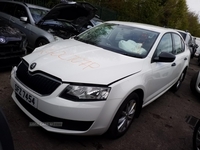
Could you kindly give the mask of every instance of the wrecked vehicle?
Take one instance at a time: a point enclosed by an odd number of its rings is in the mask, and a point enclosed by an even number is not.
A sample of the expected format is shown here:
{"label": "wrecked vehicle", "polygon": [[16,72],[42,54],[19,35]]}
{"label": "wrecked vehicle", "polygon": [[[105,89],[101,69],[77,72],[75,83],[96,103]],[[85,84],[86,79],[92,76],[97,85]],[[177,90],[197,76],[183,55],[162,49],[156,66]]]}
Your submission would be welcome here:
{"label": "wrecked vehicle", "polygon": [[28,41],[28,48],[32,50],[38,47],[55,41],[61,38],[65,39],[77,34],[83,31],[87,28],[87,23],[95,16],[96,8],[90,4],[85,2],[63,2],[53,7],[51,10],[47,8],[31,4],[21,2],[13,1],[0,1],[0,17],[9,23],[10,22],[16,27],[26,34]]}
{"label": "wrecked vehicle", "polygon": [[7,24],[2,20],[0,20],[0,68],[8,67],[17,64],[15,63],[19,63],[21,57],[25,55],[26,55],[27,51],[26,49],[27,43],[26,35],[21,32],[17,29],[16,28],[12,28],[9,24]]}
{"label": "wrecked vehicle", "polygon": [[47,31],[52,34],[65,39],[78,34],[86,30],[88,25],[90,24],[90,20],[95,17],[96,8],[90,4],[85,2],[67,2],[69,3],[64,2],[66,3],[61,3],[52,8],[51,11],[40,20],[37,25],[41,28]]}
{"label": "wrecked vehicle", "polygon": [[63,40],[59,40],[35,49],[32,53],[24,57],[18,66],[14,67],[11,73],[11,85],[13,89],[12,98],[22,111],[32,119],[36,123],[48,131],[65,134],[82,135],[101,135],[105,133],[112,138],[117,138],[122,136],[128,129],[135,118],[138,117],[142,109],[170,89],[174,92],[178,90],[185,76],[189,64],[190,52],[183,39],[177,31],[170,29],[145,24],[115,21],[105,22],[69,39]]}

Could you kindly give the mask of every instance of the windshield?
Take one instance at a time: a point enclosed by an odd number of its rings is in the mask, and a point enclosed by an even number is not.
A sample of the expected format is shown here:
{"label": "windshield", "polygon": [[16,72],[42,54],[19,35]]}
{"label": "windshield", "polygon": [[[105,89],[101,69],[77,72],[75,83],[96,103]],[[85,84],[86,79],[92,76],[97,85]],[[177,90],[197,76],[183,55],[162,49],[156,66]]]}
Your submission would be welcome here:
{"label": "windshield", "polygon": [[49,10],[34,8],[29,8],[32,16],[34,20],[36,23],[45,15],[49,12]]}
{"label": "windshield", "polygon": [[104,23],[88,30],[85,32],[77,36],[75,39],[84,42],[109,50],[126,55],[141,58],[145,58],[153,45],[159,33],[153,31],[147,30],[140,28],[136,28],[131,26],[112,24],[108,23]]}

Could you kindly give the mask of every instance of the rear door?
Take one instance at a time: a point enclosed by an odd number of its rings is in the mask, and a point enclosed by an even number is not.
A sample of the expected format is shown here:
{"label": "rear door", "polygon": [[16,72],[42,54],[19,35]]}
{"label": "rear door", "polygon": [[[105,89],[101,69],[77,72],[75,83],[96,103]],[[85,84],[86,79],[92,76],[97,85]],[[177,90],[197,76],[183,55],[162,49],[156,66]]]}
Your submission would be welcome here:
{"label": "rear door", "polygon": [[185,64],[189,61],[188,58],[189,60],[188,56],[189,57],[187,52],[184,52],[188,49],[185,49],[185,45],[184,42],[181,37],[177,34],[173,33],[172,35],[173,39],[173,54],[176,55],[176,58],[174,62],[175,64],[175,69],[173,73],[174,78],[177,80],[187,64]]}

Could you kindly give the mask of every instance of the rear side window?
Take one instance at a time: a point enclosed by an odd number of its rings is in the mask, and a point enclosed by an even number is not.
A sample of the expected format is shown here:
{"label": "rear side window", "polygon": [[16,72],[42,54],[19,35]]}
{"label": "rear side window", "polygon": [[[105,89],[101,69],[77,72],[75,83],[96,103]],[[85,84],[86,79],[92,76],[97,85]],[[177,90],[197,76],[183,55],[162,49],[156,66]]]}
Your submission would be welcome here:
{"label": "rear side window", "polygon": [[174,49],[173,54],[178,54],[183,52],[185,47],[184,48],[184,43],[180,36],[177,34],[172,34],[173,36],[173,45]]}

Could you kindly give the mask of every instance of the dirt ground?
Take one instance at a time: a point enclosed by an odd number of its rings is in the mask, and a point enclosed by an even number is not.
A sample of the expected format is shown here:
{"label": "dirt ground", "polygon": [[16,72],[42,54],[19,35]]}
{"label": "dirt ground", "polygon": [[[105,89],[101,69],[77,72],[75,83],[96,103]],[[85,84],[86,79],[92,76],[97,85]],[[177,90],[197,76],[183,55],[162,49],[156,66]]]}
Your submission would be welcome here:
{"label": "dirt ground", "polygon": [[199,66],[197,66],[197,58],[193,58],[190,63],[186,77],[179,91],[175,93],[169,91],[152,103],[144,108],[139,118],[134,120],[134,121],[127,133],[121,138],[114,140],[109,139],[104,136],[93,136],[85,137],[57,134],[48,132],[40,127],[30,127],[29,125],[32,121],[20,110],[14,102],[11,97],[12,90],[10,86],[10,73],[11,69],[7,69],[0,72],[0,105],[7,119],[12,134],[15,150],[192,150],[192,141],[193,127],[196,122],[195,116],[200,118],[200,99],[194,95],[190,90],[190,81],[193,74],[199,70]]}

